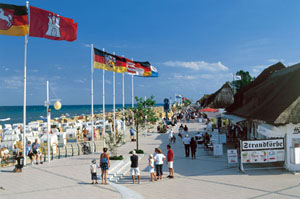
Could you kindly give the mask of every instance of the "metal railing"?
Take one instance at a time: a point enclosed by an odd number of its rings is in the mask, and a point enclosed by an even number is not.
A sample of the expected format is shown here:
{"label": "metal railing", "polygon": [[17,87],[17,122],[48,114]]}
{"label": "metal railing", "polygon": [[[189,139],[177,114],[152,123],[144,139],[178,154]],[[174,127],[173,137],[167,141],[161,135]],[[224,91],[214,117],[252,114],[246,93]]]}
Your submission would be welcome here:
{"label": "metal railing", "polygon": [[[51,146],[50,149],[50,160],[66,158],[75,156],[79,156],[93,153],[102,152],[103,146],[103,140],[99,141],[95,141],[93,142],[91,141],[81,142],[67,143],[66,145],[60,146]],[[9,158],[4,160],[0,158],[0,167],[13,166],[15,161],[11,152]],[[48,150],[47,146],[43,147],[42,145],[41,150],[43,157],[44,162],[48,161]],[[25,163],[29,164],[31,163],[30,159],[27,155],[26,160],[28,161]],[[84,145],[84,142],[87,147],[88,151],[83,149]],[[35,163],[35,156],[33,159]]]}

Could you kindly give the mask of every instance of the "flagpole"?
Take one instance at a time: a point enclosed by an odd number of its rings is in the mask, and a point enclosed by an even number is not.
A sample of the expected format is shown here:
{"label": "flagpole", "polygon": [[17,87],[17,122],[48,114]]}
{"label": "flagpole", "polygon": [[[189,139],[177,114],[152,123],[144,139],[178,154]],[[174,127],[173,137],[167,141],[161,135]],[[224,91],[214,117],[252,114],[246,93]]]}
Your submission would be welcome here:
{"label": "flagpole", "polygon": [[[134,75],[131,76],[132,84],[132,109],[134,106]],[[132,111],[132,117],[133,123],[132,123],[134,126],[134,114]]]}
{"label": "flagpole", "polygon": [[51,123],[51,111],[49,107],[50,105],[49,89],[49,81],[46,82],[47,90],[47,99],[46,103],[47,107],[47,129],[48,127],[47,135],[47,139],[48,155],[48,163],[50,163],[50,137],[51,125],[50,121]]}
{"label": "flagpole", "polygon": [[[103,139],[103,144],[105,148],[105,138],[104,140],[106,129],[105,131],[106,126],[105,117],[105,71],[103,68],[102,72],[103,70],[103,125],[102,130],[103,128],[103,135],[102,133]],[[103,53],[105,51],[104,47],[103,49]]]}
{"label": "flagpole", "polygon": [[[116,125],[115,110],[115,72],[113,72],[113,123],[114,129],[113,127],[114,140],[114,144],[116,141]],[[112,53],[115,55],[115,52]]]}
{"label": "flagpole", "polygon": [[123,114],[123,142],[125,142],[125,73],[122,73],[122,98]]}
{"label": "flagpole", "polygon": [[[93,60],[94,60],[93,57],[93,44],[91,44],[91,114],[92,120],[91,118],[92,126],[92,142],[94,142],[94,98],[93,83],[93,75],[94,71],[93,66],[94,65]],[[91,148],[93,153],[93,147],[92,147]],[[93,146],[93,143],[92,145]]]}
{"label": "flagpole", "polygon": [[134,106],[134,75],[131,76],[132,84],[132,109]]}
{"label": "flagpole", "polygon": [[[26,165],[26,93],[27,87],[26,89],[27,69],[27,54],[28,36],[29,33],[25,35],[24,53],[24,96],[23,113],[23,151],[24,161],[24,165]],[[26,1],[26,5],[28,11],[29,8],[29,1]]]}

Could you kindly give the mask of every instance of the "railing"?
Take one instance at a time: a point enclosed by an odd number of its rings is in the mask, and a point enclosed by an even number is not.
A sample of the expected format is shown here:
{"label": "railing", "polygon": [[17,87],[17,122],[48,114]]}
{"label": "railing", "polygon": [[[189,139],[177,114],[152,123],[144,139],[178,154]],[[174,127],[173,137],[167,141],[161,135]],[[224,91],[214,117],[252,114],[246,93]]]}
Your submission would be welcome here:
{"label": "railing", "polygon": [[[91,142],[93,141],[89,141],[85,142],[67,143],[66,145],[62,146],[51,146],[50,149],[50,160],[66,158],[76,156],[84,155],[92,153],[102,152],[103,146],[103,141],[97,141]],[[8,160],[6,160],[0,159],[0,167],[3,167],[10,166],[14,165],[14,158],[12,154],[10,154],[10,156]],[[44,162],[48,161],[48,150],[47,146],[42,146],[41,149],[43,157]],[[27,155],[26,159],[26,163],[29,164],[31,163],[30,159]],[[84,143],[86,143],[86,146],[91,150],[83,150]],[[33,157],[33,161],[35,162],[35,157]]]}

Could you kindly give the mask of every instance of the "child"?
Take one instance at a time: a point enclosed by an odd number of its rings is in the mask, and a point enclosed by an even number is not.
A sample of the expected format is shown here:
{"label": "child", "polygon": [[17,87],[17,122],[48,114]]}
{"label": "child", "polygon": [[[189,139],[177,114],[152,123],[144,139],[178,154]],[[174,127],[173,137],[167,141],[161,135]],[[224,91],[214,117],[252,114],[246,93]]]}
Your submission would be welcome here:
{"label": "child", "polygon": [[157,180],[155,175],[154,172],[154,159],[152,154],[149,155],[148,163],[149,171],[152,183],[155,178],[155,182]]}
{"label": "child", "polygon": [[93,158],[92,163],[90,167],[91,175],[92,183],[90,184],[98,184],[97,179],[97,173],[96,168],[97,170],[96,160],[94,159]]}

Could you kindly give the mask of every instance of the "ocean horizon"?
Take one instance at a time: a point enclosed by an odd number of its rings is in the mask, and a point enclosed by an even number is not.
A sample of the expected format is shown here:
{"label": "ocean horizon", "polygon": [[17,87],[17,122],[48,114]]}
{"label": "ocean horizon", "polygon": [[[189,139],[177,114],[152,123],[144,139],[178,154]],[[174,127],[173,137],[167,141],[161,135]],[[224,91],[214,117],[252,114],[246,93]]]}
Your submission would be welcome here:
{"label": "ocean horizon", "polygon": [[[55,118],[60,117],[63,115],[68,115],[69,117],[78,116],[83,114],[86,115],[91,114],[91,105],[63,105],[61,109],[59,110],[55,110],[53,106],[50,106],[51,110],[51,118]],[[3,119],[10,118],[10,120],[4,121],[0,121],[0,125],[7,124],[23,123],[23,106],[0,106],[0,119]],[[28,105],[26,111],[26,123],[28,123],[32,121],[41,120],[47,116],[46,107],[42,105]],[[103,105],[101,104],[98,104],[94,105],[94,114],[98,114],[103,112],[102,111]],[[105,105],[105,111],[108,112],[112,112],[113,110],[113,106],[112,104],[109,104]],[[122,110],[122,104],[116,104],[116,111],[121,110]],[[125,108],[129,108],[133,105],[129,104],[125,104]],[[162,104],[157,104],[154,106],[162,106]]]}

